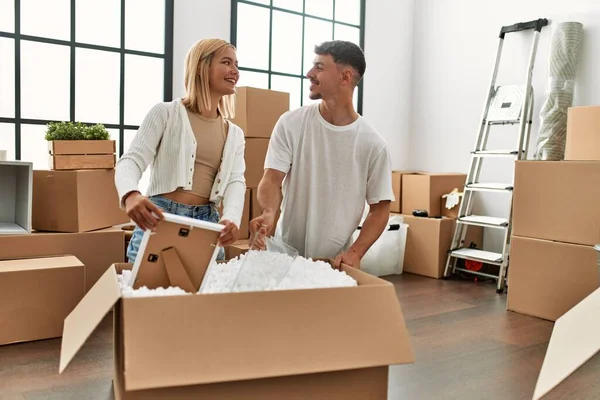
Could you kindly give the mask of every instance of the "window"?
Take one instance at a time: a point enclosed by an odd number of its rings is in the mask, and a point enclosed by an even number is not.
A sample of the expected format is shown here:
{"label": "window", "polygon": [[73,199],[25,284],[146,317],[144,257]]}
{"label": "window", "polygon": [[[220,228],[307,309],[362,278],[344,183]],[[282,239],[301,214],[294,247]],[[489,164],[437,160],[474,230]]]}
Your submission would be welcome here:
{"label": "window", "polygon": [[[240,70],[239,86],[251,86],[282,91],[290,93],[290,109],[314,102],[308,98],[308,85],[304,75],[312,66],[315,45],[328,40],[346,40],[357,44],[364,49],[364,20],[365,0],[232,0],[231,42],[237,47]],[[362,114],[362,101],[363,83],[362,80],[354,94],[354,105],[358,112]]]}
{"label": "window", "polygon": [[52,121],[80,121],[88,124],[103,123],[116,143],[118,156],[122,155],[145,115],[155,103],[172,100],[173,0],[0,0],[0,89],[0,148],[8,150],[9,159],[33,161],[35,169],[48,169],[47,143],[44,138],[46,124]]}

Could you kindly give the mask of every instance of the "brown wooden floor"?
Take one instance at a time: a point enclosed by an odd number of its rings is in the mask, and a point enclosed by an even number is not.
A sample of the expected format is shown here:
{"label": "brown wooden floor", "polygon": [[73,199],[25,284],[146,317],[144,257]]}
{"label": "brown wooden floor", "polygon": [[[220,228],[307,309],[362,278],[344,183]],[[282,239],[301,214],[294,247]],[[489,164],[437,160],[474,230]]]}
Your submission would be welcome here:
{"label": "brown wooden floor", "polygon": [[[455,280],[445,281],[405,274],[390,279],[396,286],[416,354],[416,364],[391,367],[390,373],[390,399],[458,399],[462,400],[531,399],[553,324],[547,321],[505,311],[506,295],[496,295],[494,285]],[[0,347],[0,399],[23,400],[112,399],[111,373],[112,363],[112,321],[107,317],[63,375],[58,374],[60,339],[35,342]],[[600,356],[596,356],[561,385],[546,399],[600,399]]]}

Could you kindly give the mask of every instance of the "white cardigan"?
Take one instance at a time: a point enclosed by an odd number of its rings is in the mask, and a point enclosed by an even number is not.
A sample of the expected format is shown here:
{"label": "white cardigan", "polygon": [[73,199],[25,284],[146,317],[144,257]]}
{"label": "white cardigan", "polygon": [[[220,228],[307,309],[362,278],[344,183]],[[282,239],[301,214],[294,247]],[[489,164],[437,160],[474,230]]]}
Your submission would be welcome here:
{"label": "white cardigan", "polygon": [[[179,98],[169,102],[159,103],[152,108],[144,119],[128,150],[119,160],[116,166],[115,181],[121,208],[124,207],[124,196],[131,191],[139,191],[138,185],[144,171],[152,163],[150,179],[147,196],[159,195],[172,192],[178,187],[182,187],[186,190],[191,190],[194,170],[197,143],[184,106]],[[210,201],[218,205],[223,204],[223,214],[220,220],[230,220],[240,227],[245,197],[246,184],[244,175],[245,171],[244,153],[245,149],[245,140],[243,130],[228,120],[229,127],[221,164],[211,190]]]}

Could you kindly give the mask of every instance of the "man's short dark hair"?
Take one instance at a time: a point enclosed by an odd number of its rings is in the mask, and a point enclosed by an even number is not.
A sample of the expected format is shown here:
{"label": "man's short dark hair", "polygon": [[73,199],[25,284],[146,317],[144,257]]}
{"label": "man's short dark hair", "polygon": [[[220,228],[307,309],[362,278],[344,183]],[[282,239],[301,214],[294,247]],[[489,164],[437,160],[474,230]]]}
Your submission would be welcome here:
{"label": "man's short dark hair", "polygon": [[363,51],[360,47],[353,43],[348,41],[335,40],[321,43],[320,45],[316,45],[314,50],[317,55],[330,55],[336,64],[347,65],[355,69],[358,74],[354,84],[358,84],[364,75],[366,68],[366,63]]}

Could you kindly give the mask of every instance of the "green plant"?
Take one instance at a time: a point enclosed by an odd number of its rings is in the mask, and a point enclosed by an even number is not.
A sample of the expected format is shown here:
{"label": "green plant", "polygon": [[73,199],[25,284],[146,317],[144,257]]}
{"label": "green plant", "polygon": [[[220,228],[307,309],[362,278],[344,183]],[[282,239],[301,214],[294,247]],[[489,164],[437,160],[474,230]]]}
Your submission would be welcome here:
{"label": "green plant", "polygon": [[63,140],[109,140],[110,136],[105,127],[101,124],[99,124],[88,126],[80,122],[52,122],[48,124],[45,136],[46,141]]}

